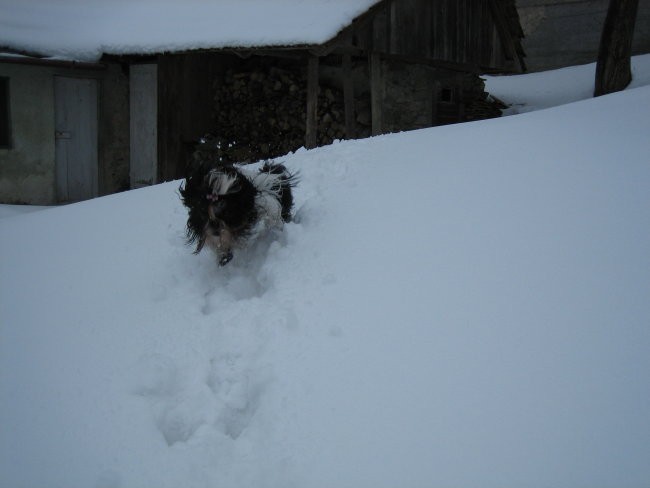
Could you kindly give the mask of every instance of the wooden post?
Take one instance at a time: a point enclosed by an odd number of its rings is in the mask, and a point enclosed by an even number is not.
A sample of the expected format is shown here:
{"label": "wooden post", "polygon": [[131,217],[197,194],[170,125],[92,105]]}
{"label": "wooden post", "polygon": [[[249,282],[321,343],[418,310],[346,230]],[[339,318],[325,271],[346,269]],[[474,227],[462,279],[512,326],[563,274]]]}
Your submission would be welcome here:
{"label": "wooden post", "polygon": [[464,122],[465,120],[465,113],[466,113],[464,100],[462,98],[461,90],[459,90],[458,95],[458,111],[457,115],[458,119],[458,122]]}
{"label": "wooden post", "polygon": [[609,6],[602,33],[596,69],[594,96],[598,96],[622,90],[631,82],[631,56],[633,36],[638,9],[639,0],[610,0]]}
{"label": "wooden post", "polygon": [[382,91],[383,81],[381,75],[381,58],[379,53],[374,52],[369,55],[370,73],[371,102],[372,136],[382,134]]}
{"label": "wooden post", "polygon": [[319,58],[314,55],[310,55],[308,62],[307,87],[306,125],[306,132],[305,147],[309,149],[317,147],[317,132],[318,128],[317,115],[317,106],[319,87]]}
{"label": "wooden post", "polygon": [[174,180],[177,174],[177,168],[181,166],[181,171],[185,169],[182,152],[181,137],[181,114],[184,100],[181,88],[181,77],[185,70],[184,57],[175,55],[160,55],[158,59],[158,79],[157,83],[158,93],[158,125],[157,130],[158,152],[158,181],[169,181]]}
{"label": "wooden post", "polygon": [[[499,0],[488,0],[488,2],[493,21],[496,27],[498,37],[503,47],[506,62],[506,64],[510,64],[513,69],[518,72],[523,72],[525,67],[519,57],[511,34],[506,19],[502,4]],[[492,45],[497,46],[496,41]]]}
{"label": "wooden post", "polygon": [[342,58],[343,80],[344,107],[345,115],[345,123],[346,139],[355,139],[356,137],[355,119],[354,110],[354,95],[353,78],[351,56],[348,54],[344,54]]}
{"label": "wooden post", "polygon": [[438,106],[440,95],[440,82],[435,80],[433,84],[432,103],[432,109],[431,126],[438,126]]}

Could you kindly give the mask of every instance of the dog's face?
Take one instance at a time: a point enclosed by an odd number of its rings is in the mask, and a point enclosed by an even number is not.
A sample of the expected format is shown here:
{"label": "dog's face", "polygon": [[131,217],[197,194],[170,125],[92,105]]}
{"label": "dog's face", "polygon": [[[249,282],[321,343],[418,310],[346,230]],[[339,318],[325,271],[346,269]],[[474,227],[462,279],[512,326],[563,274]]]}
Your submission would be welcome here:
{"label": "dog's face", "polygon": [[210,221],[215,222],[219,220],[227,205],[228,200],[232,200],[232,196],[241,191],[241,185],[238,181],[237,174],[230,175],[220,171],[212,171],[205,177],[206,181],[206,198],[208,202],[208,214]]}
{"label": "dog's face", "polygon": [[180,191],[183,202],[189,211],[187,227],[188,242],[197,242],[195,253],[199,253],[206,244],[215,251],[222,266],[232,258],[232,249],[240,239],[244,238],[252,224],[257,218],[257,210],[255,204],[256,189],[250,181],[235,168],[222,167],[206,170],[200,168],[188,177]]}
{"label": "dog's face", "polygon": [[255,189],[248,179],[237,171],[225,169],[212,169],[205,177],[206,199],[208,203],[208,215],[211,222],[218,223],[221,227],[225,226],[234,229],[238,229],[247,224],[255,217],[254,213]]}
{"label": "dog's face", "polygon": [[237,172],[234,171],[230,172],[216,169],[211,171],[206,175],[207,197],[209,201],[216,201],[221,197],[239,192],[242,188],[241,183],[241,175]]}

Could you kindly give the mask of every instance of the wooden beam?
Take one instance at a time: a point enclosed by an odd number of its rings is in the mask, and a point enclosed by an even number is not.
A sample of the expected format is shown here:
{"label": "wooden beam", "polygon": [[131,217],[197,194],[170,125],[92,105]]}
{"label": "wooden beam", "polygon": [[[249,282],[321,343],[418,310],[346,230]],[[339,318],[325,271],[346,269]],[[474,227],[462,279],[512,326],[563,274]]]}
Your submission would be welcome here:
{"label": "wooden beam", "polygon": [[371,115],[372,125],[371,134],[374,136],[382,133],[382,116],[383,82],[381,74],[381,57],[379,53],[374,52],[369,55],[370,88],[371,90]]}
{"label": "wooden beam", "polygon": [[[441,59],[433,59],[396,54],[386,53],[381,53],[381,59],[386,60],[395,61],[412,64],[426,65],[435,68],[440,68],[456,72],[480,74],[484,73],[490,67],[480,66],[474,63],[461,63],[449,61]],[[348,54],[359,57],[367,55],[367,52],[359,49],[347,49],[338,51],[337,54]],[[499,72],[497,69],[492,71]]]}
{"label": "wooden beam", "polygon": [[170,181],[174,179],[176,162],[180,157],[180,126],[177,115],[181,111],[180,102],[181,95],[178,78],[183,69],[179,57],[171,55],[161,55],[158,59],[158,129],[157,133],[158,143],[158,165],[157,172],[159,181]]}
{"label": "wooden beam", "polygon": [[438,126],[438,106],[441,86],[439,81],[434,81],[433,85],[432,94],[432,107],[431,122],[431,126]]}
{"label": "wooden beam", "polygon": [[102,71],[107,69],[106,65],[102,63],[95,63],[60,60],[46,58],[9,56],[4,56],[0,55],[0,62],[2,63],[19,64],[41,66],[48,66],[62,68],[85,70]]}
{"label": "wooden beam", "polygon": [[504,50],[505,59],[511,63],[517,72],[521,72],[523,71],[515,45],[505,15],[505,13],[500,2],[502,0],[488,0],[490,11],[497,30],[498,36]]}
{"label": "wooden beam", "polygon": [[342,57],[343,85],[345,120],[346,139],[355,139],[356,136],[354,101],[354,95],[353,76],[351,56],[345,53]]}
{"label": "wooden beam", "polygon": [[308,150],[317,146],[317,132],[318,128],[317,115],[317,106],[319,87],[319,58],[313,55],[308,58],[307,81],[306,121],[306,127],[305,146]]}
{"label": "wooden beam", "polygon": [[462,98],[462,91],[459,87],[458,92],[458,110],[457,114],[458,122],[463,122],[465,121],[465,117],[466,109],[464,100]]}

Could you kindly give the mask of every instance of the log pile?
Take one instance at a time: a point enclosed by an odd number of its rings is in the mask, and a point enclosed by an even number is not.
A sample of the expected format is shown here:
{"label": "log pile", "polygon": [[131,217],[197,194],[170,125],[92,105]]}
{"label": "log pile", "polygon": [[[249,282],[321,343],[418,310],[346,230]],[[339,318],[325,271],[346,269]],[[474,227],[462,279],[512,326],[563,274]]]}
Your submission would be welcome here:
{"label": "log pile", "polygon": [[504,104],[498,100],[488,95],[485,89],[485,84],[483,79],[477,77],[467,86],[464,93],[465,109],[464,121],[473,121],[501,117],[503,109],[507,108]]}
{"label": "log pile", "polygon": [[[214,84],[215,119],[215,131],[210,138],[220,160],[227,163],[240,162],[249,162],[281,156],[304,146],[306,125],[306,74],[304,69],[287,69],[257,65],[253,68],[226,71]],[[318,101],[318,145],[325,145],[345,136],[343,98],[342,93],[334,87],[321,86]]]}
{"label": "log pile", "polygon": [[[307,94],[307,67],[305,62],[288,63],[279,67],[276,59],[272,65],[266,60],[251,60],[220,72],[213,84],[213,104],[214,125],[197,149],[197,154],[226,163],[246,163],[275,158],[296,150],[305,145]],[[438,97],[429,120],[435,125],[499,117],[504,107],[486,95],[484,81],[474,74],[438,70],[429,90],[438,92]],[[346,137],[342,84],[333,76],[327,76],[326,70],[322,68],[318,99],[317,124],[318,128],[316,144],[322,146]],[[392,98],[385,99],[384,130],[403,130],[411,128],[408,121],[422,119],[422,114],[431,109],[431,99],[426,103],[421,85],[414,85],[409,92],[409,87],[400,80],[392,86]],[[370,94],[357,92],[354,102],[354,138],[368,137],[371,132]]]}
{"label": "log pile", "polygon": [[466,105],[464,121],[474,121],[500,117],[505,106],[496,100],[490,97],[487,97],[483,99],[473,99]]}

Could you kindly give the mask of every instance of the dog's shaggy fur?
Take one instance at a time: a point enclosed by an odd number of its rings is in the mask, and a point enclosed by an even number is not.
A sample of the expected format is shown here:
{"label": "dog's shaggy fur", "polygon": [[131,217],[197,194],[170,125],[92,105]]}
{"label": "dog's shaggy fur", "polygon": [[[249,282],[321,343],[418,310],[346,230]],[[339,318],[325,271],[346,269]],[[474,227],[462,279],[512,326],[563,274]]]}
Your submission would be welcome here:
{"label": "dog's shaggy fur", "polygon": [[233,258],[233,250],[244,247],[261,233],[273,227],[280,227],[291,220],[291,212],[293,205],[292,189],[297,183],[296,176],[292,174],[281,164],[268,162],[257,171],[234,165],[212,164],[201,162],[194,166],[179,189],[182,201],[188,210],[187,233],[188,244],[196,244],[195,253],[199,253],[206,243],[216,253],[219,264],[223,266]]}

